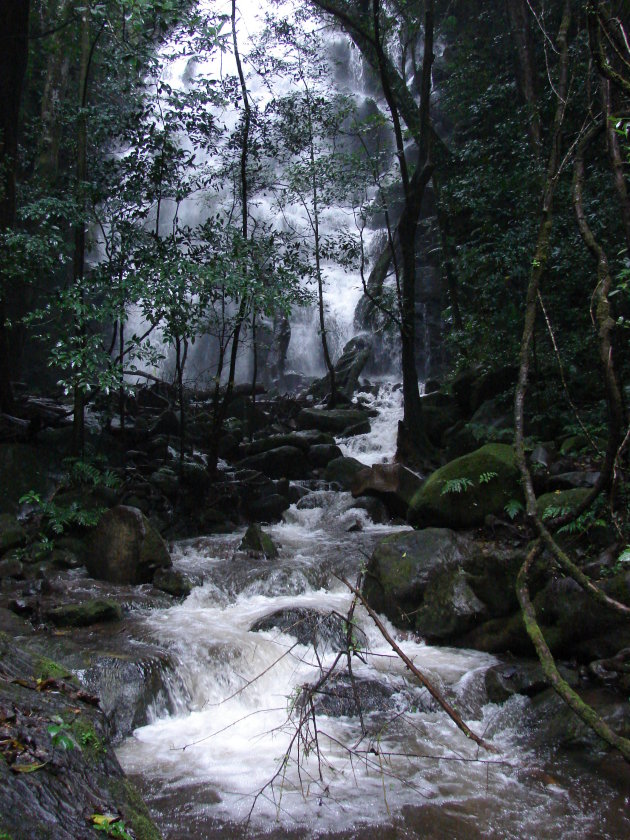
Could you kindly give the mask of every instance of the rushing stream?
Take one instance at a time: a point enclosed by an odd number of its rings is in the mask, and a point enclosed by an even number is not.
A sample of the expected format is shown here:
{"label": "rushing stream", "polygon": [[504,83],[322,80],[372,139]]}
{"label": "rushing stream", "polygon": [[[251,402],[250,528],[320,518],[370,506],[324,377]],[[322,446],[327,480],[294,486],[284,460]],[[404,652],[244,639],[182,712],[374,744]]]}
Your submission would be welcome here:
{"label": "rushing stream", "polygon": [[[152,709],[152,721],[122,744],[118,755],[126,771],[137,778],[168,840],[261,836],[298,837],[302,836],[472,838],[615,838],[629,835],[623,796],[577,757],[568,759],[537,748],[529,717],[530,700],[519,695],[500,706],[486,702],[484,675],[496,658],[479,652],[432,647],[389,628],[409,656],[455,704],[471,726],[495,746],[497,754],[483,754],[466,739],[407,672],[361,607],[355,612],[353,674],[363,688],[363,733],[349,684],[337,711],[325,704],[335,684],[326,682],[315,697],[316,721],[300,703],[300,686],[316,683],[338,657],[339,633],[326,621],[314,635],[315,644],[299,644],[290,625],[251,631],[256,622],[282,609],[347,615],[352,596],[339,578],[354,579],[378,540],[397,528],[373,524],[364,510],[354,508],[351,495],[316,487],[285,514],[284,522],[267,529],[280,550],[278,559],[253,558],[238,550],[241,534],[197,538],[175,546],[174,564],[201,583],[182,604],[146,615],[143,632],[169,650],[178,667],[171,684],[170,713],[163,704]],[[385,425],[370,452],[365,441],[354,441],[355,452],[371,463],[389,455]],[[391,436],[396,423],[395,392],[383,391]],[[337,671],[346,671],[345,655],[337,664]],[[297,734],[300,715],[306,723]]]}

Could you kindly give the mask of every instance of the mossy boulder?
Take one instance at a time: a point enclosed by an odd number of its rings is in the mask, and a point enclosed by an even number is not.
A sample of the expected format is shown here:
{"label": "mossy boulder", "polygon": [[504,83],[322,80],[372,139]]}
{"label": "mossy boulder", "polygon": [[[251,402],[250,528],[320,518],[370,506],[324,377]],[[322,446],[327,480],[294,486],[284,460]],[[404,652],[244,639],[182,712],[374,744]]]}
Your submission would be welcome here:
{"label": "mossy boulder", "polygon": [[437,609],[432,613],[428,604],[425,604],[425,595],[432,585],[438,600],[440,596],[437,580],[445,575],[448,579],[453,573],[458,573],[466,564],[471,563],[476,550],[473,543],[449,529],[429,528],[419,531],[410,531],[392,535],[382,540],[373,553],[368,565],[363,589],[365,597],[375,610],[383,613],[398,626],[415,627],[419,608],[426,607],[423,617],[426,626],[434,628]]}
{"label": "mossy boulder", "polygon": [[275,559],[278,555],[278,551],[271,537],[267,534],[256,524],[251,524],[248,527],[239,546],[240,550],[261,554],[270,559]]}
{"label": "mossy boulder", "polygon": [[416,527],[435,526],[466,528],[483,524],[485,517],[490,514],[501,514],[508,501],[523,498],[519,482],[520,476],[513,447],[503,444],[487,444],[474,452],[456,459],[434,472],[412,498],[408,515],[409,522]]}
{"label": "mossy boulder", "polygon": [[161,536],[139,509],[120,505],[103,514],[92,536],[89,551],[86,558],[88,570],[93,577],[115,583],[141,584],[151,582],[156,570],[171,567],[171,559],[166,544]]}
{"label": "mossy boulder", "polygon": [[105,599],[92,599],[79,603],[64,604],[54,607],[47,611],[46,618],[58,627],[83,627],[102,622],[119,621],[122,617],[122,611],[119,605],[112,601]]}
{"label": "mossy boulder", "polygon": [[[575,488],[566,490],[559,490],[541,495],[537,500],[536,507],[538,515],[542,518],[553,518],[576,509],[588,495],[590,491],[588,488]],[[550,512],[546,517],[546,512]]]}

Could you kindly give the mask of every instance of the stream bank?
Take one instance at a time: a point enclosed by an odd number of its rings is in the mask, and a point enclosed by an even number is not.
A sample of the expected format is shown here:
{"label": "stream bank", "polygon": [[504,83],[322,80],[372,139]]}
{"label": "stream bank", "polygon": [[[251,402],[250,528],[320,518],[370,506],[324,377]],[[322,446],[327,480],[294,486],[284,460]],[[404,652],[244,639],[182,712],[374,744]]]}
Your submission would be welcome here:
{"label": "stream bank", "polygon": [[[28,534],[28,521],[4,530],[14,542],[3,552],[2,605],[30,620],[15,632],[25,649],[38,651],[77,676],[89,693],[99,694],[108,728],[103,740],[118,744],[119,761],[147,798],[163,836],[176,840],[189,837],[240,836],[254,797],[273,776],[292,736],[300,687],[315,682],[345,644],[343,633],[320,627],[330,614],[347,615],[351,598],[336,576],[354,581],[360,569],[375,564],[379,546],[393,540],[425,539],[400,516],[428,481],[389,464],[366,470],[367,465],[390,457],[397,414],[396,388],[376,395],[366,392],[346,416],[289,400],[252,442],[242,432],[244,420],[233,423],[233,450],[218,483],[207,480],[200,451],[188,455],[180,488],[172,436],[162,443],[164,407],[142,444],[135,430],[127,460],[137,464],[122,487],[97,486],[81,492],[114,510],[121,501],[143,534],[200,535],[171,543],[172,568],[149,568],[145,582],[96,580],[83,567],[94,547],[93,537],[73,527],[50,548]],[[623,836],[628,830],[622,802],[628,791],[625,766],[606,754],[547,688],[538,668],[511,639],[501,648],[469,641],[475,628],[466,614],[462,624],[448,630],[464,577],[483,607],[477,615],[486,622],[492,586],[504,620],[511,620],[504,595],[512,589],[511,576],[499,577],[526,544],[527,531],[498,511],[488,511],[480,524],[451,538],[470,547],[471,560],[446,569],[450,589],[429,575],[403,608],[416,617],[390,632],[479,732],[500,750],[500,764],[485,764],[404,672],[361,609],[356,610],[352,659],[365,724],[362,730],[353,687],[340,673],[318,700],[317,715],[325,773],[313,768],[313,744],[303,762],[290,755],[283,777],[257,798],[246,836],[264,835],[280,819],[282,837],[295,832],[337,836],[413,836],[433,824],[436,836]],[[574,634],[565,637],[565,677],[592,697],[621,731],[627,726],[623,662],[610,662],[621,647],[617,627],[601,633],[609,648],[572,653]],[[251,520],[269,523],[265,529],[278,548],[278,558],[240,546],[245,524]],[[437,637],[414,614],[426,605],[427,591],[442,609]],[[352,436],[329,439],[330,429],[297,428],[308,423],[351,423]],[[600,552],[600,575],[615,566],[615,554]],[[481,562],[492,579],[483,589],[473,580]],[[554,465],[575,466],[574,458],[555,455]],[[358,410],[372,427],[371,436],[356,422]],[[466,646],[461,648],[427,646],[426,640]],[[317,630],[306,636],[297,632],[304,622]],[[547,600],[552,601],[560,581],[552,581]],[[286,478],[287,464],[297,468],[295,479]],[[258,468],[244,460],[263,456]],[[149,516],[143,520],[132,494]],[[70,504],[74,489],[63,489]],[[569,615],[564,629],[576,628]],[[551,483],[562,473],[548,471]],[[102,800],[120,811],[123,804]],[[389,615],[400,626],[401,614]]]}

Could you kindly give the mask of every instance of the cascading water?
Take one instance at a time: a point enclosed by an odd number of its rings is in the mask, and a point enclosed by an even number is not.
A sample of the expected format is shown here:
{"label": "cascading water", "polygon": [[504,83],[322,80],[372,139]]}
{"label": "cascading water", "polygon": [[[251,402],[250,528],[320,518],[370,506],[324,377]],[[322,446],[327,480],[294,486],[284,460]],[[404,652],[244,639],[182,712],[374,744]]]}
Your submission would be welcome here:
{"label": "cascading water", "polygon": [[[299,629],[306,616],[347,615],[352,597],[340,578],[354,581],[379,539],[401,528],[374,524],[349,494],[323,489],[311,491],[284,514],[284,522],[267,529],[280,551],[276,559],[253,557],[238,549],[242,534],[200,538],[175,545],[174,565],[201,583],[182,604],[145,616],[142,633],[168,650],[176,665],[168,708],[161,704],[151,710],[151,721],[123,743],[117,753],[126,771],[137,778],[167,840],[268,836],[370,838],[397,837],[452,838],[618,838],[628,827],[613,793],[593,772],[556,755],[550,769],[546,755],[533,749],[531,700],[518,694],[500,706],[487,701],[485,673],[497,660],[486,653],[429,646],[385,623],[404,651],[498,753],[485,754],[465,738],[395,656],[363,609],[357,606],[354,617],[352,669],[360,691],[364,731],[347,678],[346,655],[342,655],[334,670],[339,674],[315,693],[315,723],[302,709],[303,686],[318,683],[345,644],[333,627],[302,634]],[[369,461],[389,453],[395,426],[385,418],[373,451],[354,452]],[[385,390],[380,404],[387,418],[398,392]],[[297,730],[307,717],[309,730]]]}

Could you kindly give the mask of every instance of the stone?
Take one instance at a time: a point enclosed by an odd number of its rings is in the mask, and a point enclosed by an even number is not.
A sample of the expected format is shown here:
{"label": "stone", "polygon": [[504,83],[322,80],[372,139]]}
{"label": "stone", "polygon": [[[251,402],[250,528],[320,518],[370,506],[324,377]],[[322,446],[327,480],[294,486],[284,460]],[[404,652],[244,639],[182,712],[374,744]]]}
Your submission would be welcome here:
{"label": "stone", "polygon": [[162,537],[150,524],[146,517],[136,508],[120,505],[106,512],[101,518],[91,538],[89,551],[85,562],[92,577],[117,583],[137,584],[151,582],[157,569],[171,567],[171,559],[166,545]]}
{"label": "stone", "polygon": [[377,464],[371,467],[367,467],[355,475],[351,489],[353,496],[372,495],[382,500],[392,515],[405,518],[411,501],[414,496],[423,484],[423,480],[415,473],[398,463],[390,464]]}
{"label": "stone", "polygon": [[408,521],[416,527],[431,525],[455,528],[465,528],[481,525],[489,514],[502,515],[505,505],[512,499],[522,500],[520,476],[513,447],[503,444],[487,444],[474,452],[456,459],[433,473],[413,497],[409,508]]}
{"label": "stone", "polygon": [[[251,632],[269,631],[275,629],[292,636],[301,644],[306,646],[312,645],[321,653],[328,651],[342,651],[347,649],[347,624],[343,617],[334,613],[325,614],[310,608],[282,608],[256,621],[250,628]],[[367,637],[359,628],[353,627],[351,637],[353,647],[362,649],[367,646]]]}
{"label": "stone", "polygon": [[509,365],[485,373],[477,369],[467,369],[458,374],[452,382],[451,387],[465,417],[470,417],[480,407],[482,403],[498,395],[512,387],[516,381],[518,370],[516,366]]}
{"label": "stone", "polygon": [[553,518],[561,514],[560,511],[564,512],[568,512],[575,509],[588,495],[590,491],[586,488],[575,488],[567,490],[558,490],[539,496],[536,502],[536,509],[539,516],[544,519]]}
{"label": "stone", "polygon": [[153,585],[158,589],[177,598],[184,598],[188,596],[192,590],[192,585],[183,573],[178,570],[171,568],[161,568],[156,571],[153,580]]}
{"label": "stone", "polygon": [[2,559],[0,559],[0,581],[4,578],[20,578],[23,576],[24,568],[22,563],[16,556],[6,556]]}
{"label": "stone", "polygon": [[291,446],[281,446],[245,458],[238,462],[237,466],[241,469],[249,469],[258,471],[271,478],[286,478],[290,480],[304,479],[309,477],[311,473],[310,466],[302,449]]}
{"label": "stone", "polygon": [[389,521],[390,517],[388,509],[382,501],[374,496],[360,496],[353,499],[351,510],[356,509],[365,511],[369,516],[373,523],[378,524],[383,524]]}
{"label": "stone", "polygon": [[312,467],[317,468],[324,468],[333,460],[342,456],[342,452],[336,444],[318,444],[310,447],[307,453],[308,460]]}
{"label": "stone", "polygon": [[422,604],[417,611],[415,621],[415,629],[425,640],[433,642],[446,641],[460,636],[487,617],[487,609],[475,594],[468,582],[468,575],[461,567],[433,576],[424,591]]}
{"label": "stone", "polygon": [[423,605],[425,593],[430,583],[441,574],[455,572],[463,568],[466,563],[471,561],[475,551],[474,544],[450,529],[428,528],[420,531],[405,532],[388,536],[378,544],[368,563],[363,588],[363,592],[371,607],[377,611],[383,613],[398,626],[410,628],[415,626],[417,610]]}
{"label": "stone", "polygon": [[268,559],[275,559],[278,555],[277,549],[271,537],[267,534],[256,524],[250,524],[247,529],[239,546],[239,550],[251,552],[264,555]]}
{"label": "stone", "polygon": [[305,452],[315,445],[335,444],[334,436],[314,429],[295,432],[265,436],[248,443],[241,443],[238,448],[238,458],[243,458],[258,454],[285,446],[295,447]]}
{"label": "stone", "polygon": [[[353,338],[344,346],[342,354],[334,366],[336,390],[344,397],[351,400],[357,387],[360,374],[370,358],[372,347],[372,340],[365,335],[358,335]],[[311,385],[307,393],[319,399],[323,399],[330,392],[329,376],[326,375]]]}
{"label": "stone", "polygon": [[[486,671],[484,677],[488,702],[499,703],[504,702],[512,696],[518,694],[533,697],[547,690],[549,684],[540,664],[537,660],[517,659],[512,659],[493,666]],[[557,663],[561,675],[572,687],[576,687],[579,681],[577,672]]]}
{"label": "stone", "polygon": [[0,556],[13,549],[21,547],[26,544],[27,536],[25,530],[15,517],[7,513],[0,513]]}
{"label": "stone", "polygon": [[324,473],[324,480],[339,485],[342,490],[350,490],[353,484],[356,474],[365,468],[365,465],[360,462],[355,458],[342,456],[329,462]]}
{"label": "stone", "polygon": [[276,492],[262,498],[249,502],[246,509],[246,512],[249,518],[258,522],[271,523],[279,521],[282,517],[283,512],[287,510],[290,506],[289,498]]}
{"label": "stone", "polygon": [[178,436],[180,433],[181,423],[178,415],[173,409],[168,409],[159,416],[157,420],[151,428],[151,434],[163,434],[171,436]]}
{"label": "stone", "polygon": [[112,601],[104,599],[93,599],[78,603],[65,604],[49,609],[44,616],[57,627],[83,627],[102,622],[120,621],[122,617],[122,611],[119,605]]}
{"label": "stone", "polygon": [[365,411],[358,409],[332,409],[309,408],[301,410],[297,418],[298,429],[314,429],[336,435],[341,435],[349,429],[367,425],[369,432],[369,418]]}

